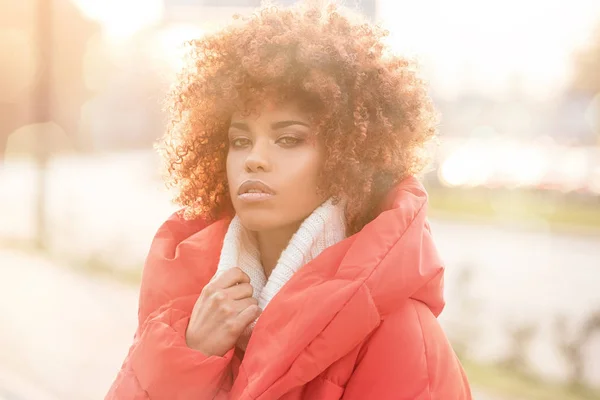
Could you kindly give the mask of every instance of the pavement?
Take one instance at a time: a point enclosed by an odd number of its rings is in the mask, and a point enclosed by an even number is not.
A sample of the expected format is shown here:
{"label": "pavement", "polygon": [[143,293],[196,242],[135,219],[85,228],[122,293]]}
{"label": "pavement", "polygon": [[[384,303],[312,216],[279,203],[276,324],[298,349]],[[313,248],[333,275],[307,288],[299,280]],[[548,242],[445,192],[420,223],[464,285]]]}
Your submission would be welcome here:
{"label": "pavement", "polygon": [[102,399],[116,375],[133,337],[137,315],[137,288],[100,278],[87,276],[56,265],[42,257],[9,250],[0,250],[0,387],[0,399],[29,400],[72,400]]}

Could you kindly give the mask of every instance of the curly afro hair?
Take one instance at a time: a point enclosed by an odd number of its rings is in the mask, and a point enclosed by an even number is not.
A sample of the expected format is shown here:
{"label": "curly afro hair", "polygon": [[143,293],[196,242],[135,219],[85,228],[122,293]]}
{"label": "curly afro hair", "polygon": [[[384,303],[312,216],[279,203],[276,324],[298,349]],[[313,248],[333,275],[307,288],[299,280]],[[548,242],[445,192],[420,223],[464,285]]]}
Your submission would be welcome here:
{"label": "curly afro hair", "polygon": [[355,233],[374,218],[379,202],[394,185],[406,177],[419,174],[427,164],[427,142],[437,134],[437,115],[427,92],[427,84],[418,76],[416,62],[392,54],[384,42],[388,32],[375,25],[366,22],[342,7],[332,4],[325,6],[303,5],[290,8],[264,7],[249,18],[236,17],[227,28],[188,43],[188,62],[167,98],[167,109],[171,117],[169,128],[159,147],[167,170],[167,185],[177,191],[175,202],[182,206],[184,219],[217,218],[231,210],[226,174],[227,134],[231,115],[236,110],[251,114],[263,101],[296,101],[310,114],[318,139],[325,145],[327,157],[320,178],[320,189],[337,200],[344,200],[349,233]]}

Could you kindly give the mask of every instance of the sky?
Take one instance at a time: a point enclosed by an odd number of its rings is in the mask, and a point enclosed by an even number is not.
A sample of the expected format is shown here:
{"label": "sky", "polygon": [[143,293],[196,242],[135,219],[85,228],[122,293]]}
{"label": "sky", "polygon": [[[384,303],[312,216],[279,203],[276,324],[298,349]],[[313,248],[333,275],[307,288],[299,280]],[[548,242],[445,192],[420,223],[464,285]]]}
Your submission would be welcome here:
{"label": "sky", "polygon": [[[442,94],[451,94],[468,86],[493,93],[505,93],[511,78],[518,76],[524,84],[524,90],[534,96],[545,97],[565,84],[569,76],[573,51],[586,45],[595,24],[600,24],[600,0],[381,0],[378,4],[380,20],[390,31],[390,44],[394,49],[418,58],[427,68],[427,75]],[[108,39],[114,43],[125,40],[139,30],[162,19],[164,14],[164,0],[73,0],[87,16],[100,22]],[[186,35],[196,34],[196,30],[189,28],[189,21],[185,21],[180,30],[170,28],[165,46],[187,39]],[[179,53],[173,52],[171,57],[178,57]]]}

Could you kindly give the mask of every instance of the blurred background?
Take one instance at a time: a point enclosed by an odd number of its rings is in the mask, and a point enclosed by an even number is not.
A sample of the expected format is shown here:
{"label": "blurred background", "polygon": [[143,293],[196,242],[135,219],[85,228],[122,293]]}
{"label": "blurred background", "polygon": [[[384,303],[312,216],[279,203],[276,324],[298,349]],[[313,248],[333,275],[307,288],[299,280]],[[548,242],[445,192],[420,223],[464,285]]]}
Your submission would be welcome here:
{"label": "blurred background", "polygon": [[[600,399],[600,0],[371,0],[345,2],[390,29],[390,46],[420,60],[436,104],[442,114],[441,138],[432,167],[423,178],[430,193],[431,224],[441,253],[447,264],[447,308],[440,319],[466,368],[478,399]],[[161,100],[181,64],[182,43],[222,26],[234,13],[249,14],[260,4],[260,0],[0,0],[0,399],[103,399],[131,343],[136,323],[137,293],[143,261],[157,227],[176,209],[160,180],[158,158],[151,146],[164,131],[166,118],[161,109]],[[295,1],[277,1],[286,6]]]}

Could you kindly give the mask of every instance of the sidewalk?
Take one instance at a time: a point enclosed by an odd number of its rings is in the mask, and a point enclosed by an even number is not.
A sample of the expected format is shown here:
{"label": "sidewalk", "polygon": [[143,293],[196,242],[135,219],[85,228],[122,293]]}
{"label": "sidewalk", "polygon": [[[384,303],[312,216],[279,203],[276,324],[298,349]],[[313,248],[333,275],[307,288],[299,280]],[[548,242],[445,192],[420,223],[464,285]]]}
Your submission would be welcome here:
{"label": "sidewalk", "polygon": [[[16,251],[0,249],[0,400],[98,400],[103,398],[116,375],[132,339],[137,319],[137,287],[126,286],[103,278],[80,275],[69,269],[60,267],[41,257]],[[475,390],[474,398],[478,400],[500,400]]]}
{"label": "sidewalk", "polygon": [[59,400],[58,398],[50,394],[45,390],[39,388],[35,385],[19,376],[6,369],[0,368],[0,400]]}
{"label": "sidewalk", "polygon": [[[83,400],[102,399],[115,376],[125,356],[134,333],[137,316],[137,288],[122,285],[111,281],[79,275],[70,270],[60,268],[43,258],[13,251],[0,250],[0,338],[0,397],[28,400]],[[8,371],[13,377],[8,377],[3,371]]]}

